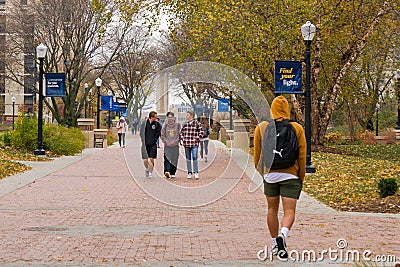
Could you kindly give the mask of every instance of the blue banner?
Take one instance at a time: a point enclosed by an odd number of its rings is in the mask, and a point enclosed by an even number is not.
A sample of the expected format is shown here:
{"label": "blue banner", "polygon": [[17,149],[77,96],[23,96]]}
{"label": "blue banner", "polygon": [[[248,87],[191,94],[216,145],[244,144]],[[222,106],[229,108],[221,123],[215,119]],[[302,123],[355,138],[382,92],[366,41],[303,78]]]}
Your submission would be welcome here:
{"label": "blue banner", "polygon": [[302,66],[300,61],[291,61],[275,60],[275,93],[280,94],[303,94],[302,85]]}
{"label": "blue banner", "polygon": [[109,95],[105,96],[101,96],[101,110],[108,110],[112,111],[113,109],[113,96],[108,96]]}
{"label": "blue banner", "polygon": [[120,110],[119,102],[113,102],[113,107],[112,111],[119,112]]}
{"label": "blue banner", "polygon": [[218,99],[218,112],[228,112],[229,110],[229,99],[225,99],[221,98],[222,99]]}
{"label": "blue banner", "polygon": [[63,97],[65,96],[66,88],[66,82],[65,84],[66,74],[64,73],[46,73],[45,75],[46,89],[45,96],[48,97]]}

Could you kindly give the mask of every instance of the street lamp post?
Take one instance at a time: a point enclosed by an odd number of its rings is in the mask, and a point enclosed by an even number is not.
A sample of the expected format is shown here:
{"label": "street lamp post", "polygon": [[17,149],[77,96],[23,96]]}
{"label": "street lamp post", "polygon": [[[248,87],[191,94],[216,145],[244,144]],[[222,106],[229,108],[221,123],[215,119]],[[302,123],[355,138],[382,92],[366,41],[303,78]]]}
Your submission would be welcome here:
{"label": "street lamp post", "polygon": [[232,111],[233,113],[232,107],[233,109],[232,98],[232,91],[228,91],[230,92],[229,97],[229,104],[230,106],[229,110],[230,126],[230,130],[233,130],[233,120],[232,115],[233,117]]}
{"label": "street lamp post", "polygon": [[[111,125],[111,109],[109,109],[108,112],[108,129],[110,129]],[[108,90],[108,96],[112,96],[113,94],[111,90]]]}
{"label": "street lamp post", "polygon": [[34,151],[34,155],[40,156],[44,156],[45,155],[45,151],[43,147],[42,139],[43,121],[43,76],[44,72],[43,68],[43,64],[45,56],[46,56],[47,48],[44,44],[41,43],[41,44],[37,46],[36,51],[37,57],[39,60],[39,90],[38,121],[38,148]]}
{"label": "street lamp post", "polygon": [[397,80],[397,106],[398,112],[397,125],[395,129],[398,130],[400,130],[400,77],[398,77]]}
{"label": "street lamp post", "polygon": [[378,113],[379,111],[380,105],[378,102],[376,105],[376,136],[380,135],[379,134],[379,129],[378,131],[379,125]]}
{"label": "street lamp post", "polygon": [[101,78],[97,78],[95,81],[95,83],[97,87],[97,129],[100,129],[100,88],[102,83],[102,79]]}
{"label": "street lamp post", "polygon": [[12,128],[14,131],[14,122],[15,120],[14,121],[15,111],[15,105],[16,99],[13,95],[12,97]]}
{"label": "street lamp post", "polygon": [[85,96],[86,94],[85,99],[85,118],[87,118],[88,102],[87,92],[88,88],[88,83],[86,83],[84,84],[85,92]]}
{"label": "street lamp post", "polygon": [[307,146],[306,149],[306,173],[315,173],[315,168],[312,164],[311,159],[311,107],[310,84],[310,70],[311,66],[310,61],[310,46],[313,38],[315,34],[316,28],[310,21],[307,21],[301,28],[302,35],[305,42],[306,48],[305,56],[306,70],[306,79],[305,102],[305,133]]}

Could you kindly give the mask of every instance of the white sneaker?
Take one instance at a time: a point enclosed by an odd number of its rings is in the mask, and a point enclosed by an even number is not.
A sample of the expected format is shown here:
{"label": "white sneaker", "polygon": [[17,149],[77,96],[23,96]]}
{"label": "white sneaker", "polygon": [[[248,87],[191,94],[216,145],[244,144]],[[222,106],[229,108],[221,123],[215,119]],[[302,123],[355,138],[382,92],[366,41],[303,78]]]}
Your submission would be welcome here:
{"label": "white sneaker", "polygon": [[149,170],[145,170],[145,177],[149,177]]}
{"label": "white sneaker", "polygon": [[176,178],[176,175],[171,175],[171,178]]}
{"label": "white sneaker", "polygon": [[149,172],[149,176],[147,177],[152,177],[152,173]]}
{"label": "white sneaker", "polygon": [[207,156],[205,156],[205,162],[208,162]]}
{"label": "white sneaker", "polygon": [[187,176],[187,179],[191,179],[192,177],[191,173],[190,175],[189,173]]}
{"label": "white sneaker", "polygon": [[195,173],[194,176],[195,179],[199,179],[199,177],[198,173]]}

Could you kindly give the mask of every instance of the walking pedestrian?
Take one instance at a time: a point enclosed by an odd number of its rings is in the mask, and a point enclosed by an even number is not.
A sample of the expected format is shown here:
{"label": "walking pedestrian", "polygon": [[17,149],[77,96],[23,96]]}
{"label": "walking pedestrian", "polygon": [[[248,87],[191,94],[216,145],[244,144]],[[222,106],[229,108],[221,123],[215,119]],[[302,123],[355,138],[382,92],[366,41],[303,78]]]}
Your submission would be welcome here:
{"label": "walking pedestrian", "polygon": [[118,130],[119,146],[125,148],[125,137],[127,130],[128,125],[125,120],[124,117],[121,117],[118,122],[117,121],[116,127]]}
{"label": "walking pedestrian", "polygon": [[[202,117],[200,120],[203,130],[203,136],[200,140],[200,156],[202,160],[204,157],[204,161],[207,162],[208,160],[208,146],[210,138],[209,137],[210,131],[210,127],[208,121],[206,117]],[[204,154],[203,152],[204,149]]]}
{"label": "walking pedestrian", "polygon": [[[264,193],[266,196],[268,207],[267,220],[267,224],[272,241],[272,252],[282,258],[288,258],[286,246],[286,239],[295,219],[296,205],[302,189],[302,185],[305,177],[306,153],[306,141],[304,131],[302,126],[296,122],[289,122],[290,116],[290,108],[287,100],[282,96],[278,96],[273,101],[271,107],[271,115],[275,122],[276,128],[275,138],[279,139],[278,126],[287,122],[286,127],[294,131],[293,136],[295,135],[297,141],[292,141],[297,144],[298,150],[298,155],[292,166],[277,169],[271,168],[267,169],[263,163],[262,154],[265,140],[263,138],[269,122],[262,121],[255,129],[254,143],[254,162],[257,169],[264,178]],[[279,230],[278,212],[279,208],[280,200],[282,201],[284,215],[281,224],[281,229]],[[273,149],[274,161],[279,159],[278,153],[281,156],[283,149]]]}
{"label": "walking pedestrian", "polygon": [[138,123],[136,119],[137,118],[133,119],[132,124],[132,129],[131,127],[132,134],[136,134],[135,135],[137,134],[137,129]]}
{"label": "walking pedestrian", "polygon": [[164,144],[164,174],[166,178],[176,178],[176,173],[179,155],[179,135],[181,127],[179,123],[176,122],[173,112],[167,112],[167,120],[162,127],[161,134],[161,140]]}
{"label": "walking pedestrian", "polygon": [[160,136],[161,132],[161,125],[157,121],[157,113],[155,111],[151,111],[147,120],[142,123],[140,131],[140,137],[142,142],[141,153],[145,168],[145,177],[152,177],[152,173],[154,168],[154,161],[157,157],[157,140]]}
{"label": "walking pedestrian", "polygon": [[[160,145],[160,138],[158,138],[157,141],[157,148],[161,148]],[[156,122],[157,121],[161,126],[162,128],[162,123],[161,125],[160,120],[157,116]]]}
{"label": "walking pedestrian", "polygon": [[[187,170],[188,174],[187,179],[191,179],[193,173],[195,179],[199,179],[198,170],[198,147],[200,139],[203,137],[203,130],[200,122],[194,119],[195,114],[193,110],[187,110],[186,117],[187,121],[182,127],[180,134],[180,140],[185,149],[185,154],[187,166]],[[192,160],[193,162],[193,169],[192,166]]]}

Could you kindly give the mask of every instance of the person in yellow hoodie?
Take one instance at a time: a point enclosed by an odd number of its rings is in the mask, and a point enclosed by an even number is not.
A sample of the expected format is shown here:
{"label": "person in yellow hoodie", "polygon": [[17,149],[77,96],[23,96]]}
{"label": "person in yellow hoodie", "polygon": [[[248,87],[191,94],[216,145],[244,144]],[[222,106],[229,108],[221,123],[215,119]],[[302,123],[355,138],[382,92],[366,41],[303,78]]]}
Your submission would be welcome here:
{"label": "person in yellow hoodie", "polygon": [[[268,122],[263,121],[255,128],[254,143],[254,162],[257,169],[264,178],[264,193],[266,197],[268,205],[267,224],[272,240],[272,252],[282,258],[287,258],[286,240],[288,233],[294,222],[297,200],[299,199],[305,175],[306,159],[306,141],[304,131],[302,126],[296,122],[290,122],[294,129],[297,137],[299,149],[299,155],[293,166],[283,169],[266,169],[262,161],[262,148],[263,136],[268,125]],[[282,96],[278,96],[273,101],[271,107],[271,117],[276,121],[281,121],[286,119],[290,119],[290,108],[287,99]],[[279,229],[278,210],[281,198],[284,212],[280,232]]]}

